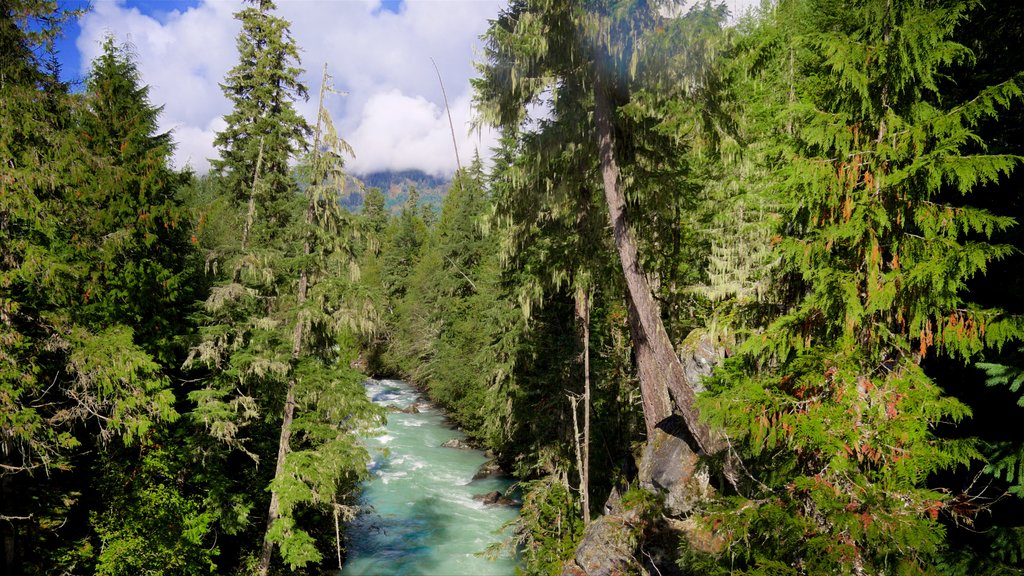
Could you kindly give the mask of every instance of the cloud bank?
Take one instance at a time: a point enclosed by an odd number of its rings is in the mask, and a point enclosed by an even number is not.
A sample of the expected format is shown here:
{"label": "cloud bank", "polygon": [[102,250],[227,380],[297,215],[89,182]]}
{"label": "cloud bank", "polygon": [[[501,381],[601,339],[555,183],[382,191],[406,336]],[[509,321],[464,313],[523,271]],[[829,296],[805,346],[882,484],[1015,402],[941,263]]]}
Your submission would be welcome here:
{"label": "cloud bank", "polygon": [[[303,79],[315,97],[323,64],[327,62],[335,88],[347,92],[346,96],[331,95],[326,102],[340,133],[352,146],[356,155],[347,165],[355,174],[383,170],[419,169],[435,175],[450,174],[457,167],[442,94],[431,59],[435,61],[443,79],[462,162],[468,162],[475,152],[486,158],[497,140],[493,131],[470,132],[472,92],[468,79],[475,75],[473,62],[480,59],[482,41],[478,38],[506,4],[503,0],[278,0],[278,15],[292,22],[292,34],[302,51]],[[209,169],[208,159],[218,156],[212,142],[230,108],[218,85],[237,60],[235,38],[241,26],[232,15],[242,7],[241,0],[198,0],[177,10],[143,12],[124,0],[98,0],[80,22],[81,33],[76,42],[83,71],[100,52],[102,39],[109,33],[133,47],[143,82],[149,85],[152,104],[164,106],[160,129],[173,130],[177,146],[173,160],[177,167],[190,166],[201,174]],[[315,101],[297,103],[298,111],[308,118],[315,118]],[[736,13],[758,0],[728,0]]]}
{"label": "cloud bank", "polygon": [[[469,82],[488,19],[496,16],[505,2],[498,0],[427,0],[403,2],[395,12],[384,8],[380,1],[279,0],[277,14],[292,22],[292,33],[302,51],[303,79],[315,97],[323,64],[327,62],[334,86],[348,95],[329,95],[326,103],[343,138],[351,144],[357,156],[349,161],[349,169],[358,173],[392,169],[419,169],[438,175],[452,173],[456,163],[439,81],[430,60],[434,58],[444,80],[461,157],[467,161],[476,149],[485,157],[496,141],[493,133],[470,134],[472,92]],[[164,106],[160,129],[173,130],[177,146],[173,161],[177,167],[189,165],[201,173],[209,169],[209,158],[218,156],[212,142],[230,108],[218,85],[237,60],[235,38],[241,26],[232,16],[243,4],[235,0],[203,0],[194,7],[148,15],[123,1],[100,0],[80,21],[81,33],[76,42],[83,71],[100,52],[102,39],[109,33],[132,46],[144,84],[149,84],[151,102]],[[308,118],[315,118],[315,101],[297,103],[298,111]]]}

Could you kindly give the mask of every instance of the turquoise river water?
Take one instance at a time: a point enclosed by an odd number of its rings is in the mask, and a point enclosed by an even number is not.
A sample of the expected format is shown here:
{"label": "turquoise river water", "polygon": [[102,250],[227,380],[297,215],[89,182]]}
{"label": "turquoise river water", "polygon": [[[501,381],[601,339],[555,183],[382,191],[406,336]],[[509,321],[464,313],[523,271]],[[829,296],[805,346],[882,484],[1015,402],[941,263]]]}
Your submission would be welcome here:
{"label": "turquoise river water", "polygon": [[388,423],[381,433],[366,440],[374,460],[371,466],[373,477],[364,487],[362,505],[368,510],[347,526],[348,558],[341,573],[345,576],[366,575],[420,575],[459,576],[512,575],[516,564],[512,558],[491,560],[479,554],[489,546],[504,540],[503,525],[517,516],[517,510],[510,507],[484,505],[472,496],[496,490],[504,492],[510,485],[509,480],[494,478],[471,480],[479,467],[488,459],[478,450],[442,448],[441,444],[452,438],[465,438],[462,434],[449,428],[442,413],[426,402],[415,389],[401,381],[384,380],[367,382],[367,392],[375,402],[401,409],[415,404],[421,412],[414,414],[395,412],[388,414]]}

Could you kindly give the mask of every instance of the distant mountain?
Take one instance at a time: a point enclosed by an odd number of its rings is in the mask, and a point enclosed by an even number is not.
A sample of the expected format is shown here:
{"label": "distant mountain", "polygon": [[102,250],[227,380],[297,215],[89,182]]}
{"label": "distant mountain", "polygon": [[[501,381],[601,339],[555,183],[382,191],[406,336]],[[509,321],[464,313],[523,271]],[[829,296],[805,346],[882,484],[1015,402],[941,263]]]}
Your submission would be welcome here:
{"label": "distant mountain", "polygon": [[[450,177],[437,177],[418,170],[405,170],[403,171],[380,171],[362,175],[351,175],[351,179],[361,182],[364,190],[376,186],[384,192],[387,208],[395,214],[407,200],[409,186],[415,186],[420,196],[420,205],[430,205],[438,212],[451,182]],[[361,210],[363,199],[362,189],[350,181],[346,187],[348,194],[340,200],[343,206],[354,212]]]}

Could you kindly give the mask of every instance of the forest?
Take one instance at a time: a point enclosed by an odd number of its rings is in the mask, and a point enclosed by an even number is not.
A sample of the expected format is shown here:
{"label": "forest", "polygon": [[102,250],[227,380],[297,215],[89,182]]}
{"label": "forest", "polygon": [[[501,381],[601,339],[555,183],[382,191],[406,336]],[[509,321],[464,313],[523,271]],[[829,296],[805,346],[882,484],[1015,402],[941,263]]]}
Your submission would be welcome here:
{"label": "forest", "polygon": [[[517,554],[520,574],[781,575],[1024,574],[1024,306],[1024,240],[1018,220],[1024,209],[1024,6],[1013,0],[770,0],[738,20],[710,0],[688,8],[654,0],[513,0],[489,22],[473,83],[478,124],[499,130],[500,146],[457,169],[439,208],[423,202],[414,186],[395,210],[378,187],[366,186],[357,210],[345,206],[358,184],[345,172],[350,150],[323,103],[335,96],[327,63],[319,87],[301,83],[302,49],[271,0],[248,0],[238,12],[237,62],[220,85],[231,104],[208,175],[172,167],[174,134],[157,130],[162,103],[152,102],[130,48],[109,37],[79,91],[61,81],[53,47],[62,25],[82,12],[50,0],[0,0],[0,574],[320,574],[342,570],[346,524],[355,516],[370,457],[363,440],[389,416],[365,394],[365,378],[402,378],[422,389],[477,446],[489,451],[518,484],[522,506],[501,553]],[[652,467],[683,475],[677,487],[666,486]],[[294,104],[318,101],[316,118],[303,118]]]}

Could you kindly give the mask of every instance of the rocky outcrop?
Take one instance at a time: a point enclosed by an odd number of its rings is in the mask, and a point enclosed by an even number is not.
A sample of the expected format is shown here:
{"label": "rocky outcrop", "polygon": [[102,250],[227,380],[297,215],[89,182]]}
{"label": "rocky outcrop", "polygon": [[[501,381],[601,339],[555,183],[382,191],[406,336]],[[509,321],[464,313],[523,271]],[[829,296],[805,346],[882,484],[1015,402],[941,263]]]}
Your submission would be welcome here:
{"label": "rocky outcrop", "polygon": [[624,487],[617,487],[612,490],[603,508],[605,513],[592,522],[587,528],[581,541],[578,545],[574,558],[563,566],[562,576],[615,576],[635,573],[637,567],[634,557],[633,543],[640,518],[639,510],[626,507],[622,500]]}
{"label": "rocky outcrop", "polygon": [[654,493],[663,494],[666,511],[673,516],[682,516],[690,512],[696,503],[710,495],[709,478],[706,467],[700,464],[698,457],[687,442],[688,436],[685,423],[680,416],[672,416],[661,422],[645,446],[639,466],[638,479],[642,487]]}
{"label": "rocky outcrop", "polygon": [[702,379],[711,374],[712,370],[725,358],[726,348],[716,341],[713,337],[703,330],[693,330],[678,347],[678,352],[686,379],[693,386],[696,393],[702,392],[704,388]]}
{"label": "rocky outcrop", "polygon": [[635,573],[636,564],[634,558],[634,551],[635,529],[627,517],[606,515],[598,518],[589,525],[577,549],[574,558],[563,567],[562,576],[615,576]]}
{"label": "rocky outcrop", "polygon": [[[708,471],[692,448],[695,444],[681,415],[673,415],[661,421],[648,439],[639,462],[636,480],[641,488],[661,498],[664,506],[656,519],[642,519],[639,511],[623,504],[621,489],[613,490],[604,507],[604,514],[588,526],[572,560],[563,567],[562,576],[611,576],[644,572],[670,574],[678,573],[679,569],[673,561],[681,537],[697,545],[698,549],[714,550],[719,544],[714,534],[707,533],[688,520],[678,520],[691,512],[697,503],[711,495]],[[703,331],[693,331],[677,349],[687,379],[698,393],[703,390],[701,382],[726,355],[726,349]],[[643,555],[637,552],[636,543],[649,537]],[[638,556],[644,556],[643,566],[638,561]]]}

